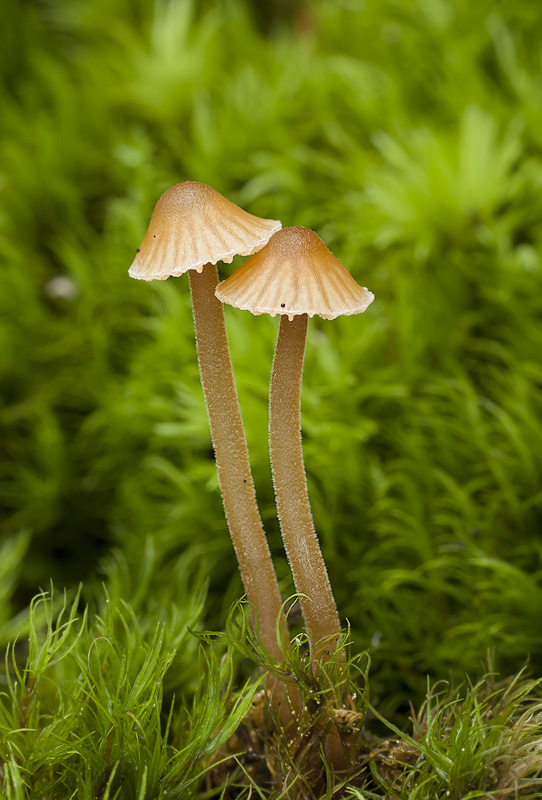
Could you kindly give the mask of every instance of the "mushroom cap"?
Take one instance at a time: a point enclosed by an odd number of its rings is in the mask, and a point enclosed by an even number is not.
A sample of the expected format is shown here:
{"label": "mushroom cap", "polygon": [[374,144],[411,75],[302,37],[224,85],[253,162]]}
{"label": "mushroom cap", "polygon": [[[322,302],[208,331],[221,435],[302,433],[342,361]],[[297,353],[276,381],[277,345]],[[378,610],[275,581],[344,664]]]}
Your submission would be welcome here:
{"label": "mushroom cap", "polygon": [[264,248],[249,259],[227,279],[218,285],[215,293],[218,299],[235,307],[251,311],[255,315],[264,313],[288,315],[290,320],[296,315],[306,314],[310,317],[317,315],[326,319],[332,319],[340,315],[350,315],[364,312],[375,296],[355,281],[347,270],[334,256],[314,231],[301,227],[288,227],[275,233]]}
{"label": "mushroom cap", "polygon": [[144,280],[163,280],[171,276],[178,276],[192,269],[200,273],[206,264],[215,264],[219,261],[230,263],[235,255],[251,255],[263,247],[273,233],[282,227],[279,221],[259,218],[245,211],[205,184],[194,181],[187,181],[171,187],[159,198],[152,215],[148,230],[129,271],[131,277]]}

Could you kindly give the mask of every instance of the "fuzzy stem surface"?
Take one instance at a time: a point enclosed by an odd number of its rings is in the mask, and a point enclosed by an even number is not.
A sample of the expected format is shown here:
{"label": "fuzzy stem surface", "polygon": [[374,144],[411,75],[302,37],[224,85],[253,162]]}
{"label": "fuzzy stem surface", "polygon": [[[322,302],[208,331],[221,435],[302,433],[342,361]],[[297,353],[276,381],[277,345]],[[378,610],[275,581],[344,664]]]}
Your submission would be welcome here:
{"label": "fuzzy stem surface", "polygon": [[281,658],[275,631],[275,624],[281,609],[281,598],[274,569],[256,501],[255,491],[249,463],[248,450],[233,375],[222,306],[214,294],[218,280],[217,267],[208,263],[200,274],[191,269],[189,275],[200,373],[208,412],[220,487],[226,516],[247,598],[257,612],[259,634],[266,649],[276,658]]}
{"label": "fuzzy stem surface", "polygon": [[[272,372],[269,409],[270,452],[277,508],[284,544],[298,593],[309,596],[300,598],[304,618],[313,644],[324,637],[338,634],[340,630],[339,619],[327,572],[314,527],[309,501],[303,457],[300,424],[301,387],[308,315],[296,315],[290,322],[285,314],[281,319]],[[333,649],[333,642],[328,642],[322,649]]]}

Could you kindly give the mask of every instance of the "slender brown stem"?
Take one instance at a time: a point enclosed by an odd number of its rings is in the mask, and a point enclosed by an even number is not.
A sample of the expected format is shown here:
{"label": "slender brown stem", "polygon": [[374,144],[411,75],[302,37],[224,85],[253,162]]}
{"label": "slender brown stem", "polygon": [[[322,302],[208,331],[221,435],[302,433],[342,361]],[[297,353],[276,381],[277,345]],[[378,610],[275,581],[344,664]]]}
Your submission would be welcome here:
{"label": "slender brown stem", "polygon": [[254,486],[249,463],[248,450],[233,375],[222,306],[214,294],[218,281],[218,274],[215,266],[208,263],[200,274],[193,270],[189,271],[199,365],[208,412],[219,480],[225,512],[247,597],[257,613],[259,633],[263,644],[272,656],[281,658],[275,632],[275,624],[281,609],[281,599],[272,560],[257,506]]}
{"label": "slender brown stem", "polygon": [[[296,316],[290,321],[285,314],[281,318],[272,372],[269,408],[269,429],[271,461],[278,514],[285,548],[293,575],[312,646],[324,637],[335,636],[340,632],[340,623],[329,579],[314,527],[308,495],[302,448],[300,421],[302,375],[308,317],[304,314]],[[328,759],[335,769],[344,770],[348,766],[338,729],[333,725],[326,739],[325,748]],[[321,647],[312,649],[316,658],[325,649],[333,650],[333,643],[329,641]]]}
{"label": "slender brown stem", "polygon": [[284,314],[281,319],[272,372],[269,411],[270,451],[277,508],[285,547],[298,593],[309,596],[300,598],[304,618],[313,644],[322,638],[340,633],[340,624],[331,587],[313,523],[308,496],[301,441],[300,418],[301,384],[308,316],[304,314],[294,317],[290,322]]}

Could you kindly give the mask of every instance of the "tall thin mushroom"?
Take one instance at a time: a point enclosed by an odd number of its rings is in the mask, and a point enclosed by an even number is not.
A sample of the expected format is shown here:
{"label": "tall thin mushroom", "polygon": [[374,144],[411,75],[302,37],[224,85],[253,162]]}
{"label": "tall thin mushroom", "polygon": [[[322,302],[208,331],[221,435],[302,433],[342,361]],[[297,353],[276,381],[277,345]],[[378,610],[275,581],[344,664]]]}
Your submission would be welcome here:
{"label": "tall thin mushroom", "polygon": [[218,282],[217,261],[230,263],[235,255],[250,255],[263,247],[271,235],[281,227],[280,221],[259,218],[244,211],[207,185],[193,181],[186,181],[171,188],[162,195],[156,205],[144,240],[129,271],[131,277],[144,280],[161,280],[189,272],[199,366],[208,412],[220,486],[226,515],[248,601],[256,610],[260,636],[265,647],[276,659],[281,657],[275,633],[275,624],[281,609],[281,599],[275,573],[257,505],[244,430],[233,375],[222,306],[214,294]]}
{"label": "tall thin mushroom", "polygon": [[281,230],[272,236],[268,244],[217,287],[216,294],[221,301],[256,314],[282,315],[272,371],[269,410],[270,451],[277,508],[284,543],[300,600],[303,614],[313,645],[325,638],[328,642],[322,648],[332,649],[331,638],[340,632],[340,623],[331,587],[315,530],[309,502],[303,458],[300,425],[300,405],[302,374],[308,318],[317,315],[327,319],[364,312],[374,298],[372,293],[357,284],[345,267],[335,258],[315,232],[304,228],[294,227]]}

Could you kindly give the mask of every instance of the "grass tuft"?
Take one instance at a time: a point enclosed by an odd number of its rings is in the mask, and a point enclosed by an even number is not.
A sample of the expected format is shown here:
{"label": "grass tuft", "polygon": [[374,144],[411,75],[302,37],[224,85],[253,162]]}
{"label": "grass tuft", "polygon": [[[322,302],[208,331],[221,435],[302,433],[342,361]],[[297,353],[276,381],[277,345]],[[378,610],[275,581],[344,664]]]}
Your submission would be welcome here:
{"label": "grass tuft", "polygon": [[137,616],[126,602],[116,602],[106,593],[98,610],[91,618],[78,593],[70,603],[65,598],[57,611],[53,593],[43,593],[34,599],[29,610],[29,634],[23,659],[19,641],[6,648],[4,688],[0,705],[0,753],[3,791],[6,798],[34,798],[79,797],[83,798],[194,797],[209,756],[230,737],[247,712],[258,684],[247,686],[236,699],[231,699],[232,670],[231,659],[220,659],[211,647],[202,648],[199,667],[200,681],[189,705],[164,701],[164,679],[178,654],[164,647],[164,624],[156,623],[151,636],[144,636]]}

